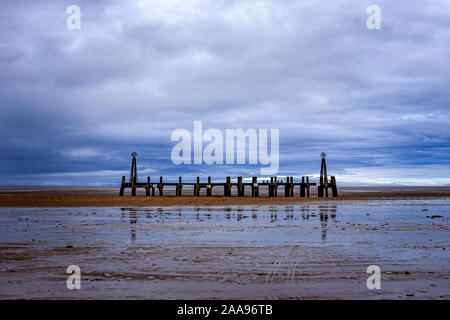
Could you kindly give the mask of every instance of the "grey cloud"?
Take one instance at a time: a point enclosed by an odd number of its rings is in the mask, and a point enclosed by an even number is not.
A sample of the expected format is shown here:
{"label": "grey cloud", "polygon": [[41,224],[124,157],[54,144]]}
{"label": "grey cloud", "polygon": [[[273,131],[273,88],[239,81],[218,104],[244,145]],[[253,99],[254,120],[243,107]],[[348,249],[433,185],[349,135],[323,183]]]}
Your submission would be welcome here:
{"label": "grey cloud", "polygon": [[[98,183],[114,183],[115,175],[101,170],[127,171],[129,152],[136,150],[140,153],[139,163],[164,175],[195,175],[197,171],[219,175],[259,172],[255,167],[177,167],[170,162],[170,133],[179,127],[192,130],[193,120],[203,120],[205,128],[280,128],[281,173],[318,171],[318,156],[324,149],[330,156],[331,170],[341,173],[350,168],[375,167],[382,174],[401,164],[403,170],[420,167],[448,166],[449,114],[449,4],[445,1],[425,1],[414,3],[406,1],[376,1],[382,10],[382,30],[367,31],[365,10],[372,1],[337,1],[332,3],[311,1],[216,1],[209,7],[200,1],[194,1],[191,7],[160,8],[168,5],[157,1],[149,11],[121,1],[78,1],[82,11],[82,30],[70,31],[65,28],[67,2],[21,1],[6,1],[0,16],[0,26],[4,31],[0,36],[0,125],[1,142],[0,175],[3,184],[26,182],[40,183],[42,175],[52,174],[52,182],[80,184],[92,181],[92,172],[99,172]],[[181,8],[194,11],[192,15],[184,15]],[[424,170],[424,175],[435,176],[432,172]]]}

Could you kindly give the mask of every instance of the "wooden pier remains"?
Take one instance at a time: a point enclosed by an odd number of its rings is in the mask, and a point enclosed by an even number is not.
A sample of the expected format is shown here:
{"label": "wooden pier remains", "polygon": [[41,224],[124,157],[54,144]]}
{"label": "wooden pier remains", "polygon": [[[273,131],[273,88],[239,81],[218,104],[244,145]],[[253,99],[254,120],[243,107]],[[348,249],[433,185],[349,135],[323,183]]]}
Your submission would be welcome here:
{"label": "wooden pier remains", "polygon": [[326,153],[322,151],[321,155],[322,159],[321,166],[320,181],[318,187],[318,197],[328,197],[328,189],[331,188],[333,197],[337,197],[338,196],[335,176],[331,176],[330,181],[329,183],[328,180],[326,162],[325,157],[326,159]]}
{"label": "wooden pier remains", "polygon": [[266,189],[268,197],[277,197],[279,188],[283,188],[285,197],[292,197],[296,196],[303,197],[311,197],[310,186],[318,186],[318,197],[328,197],[328,188],[331,188],[333,197],[337,197],[337,189],[336,180],[333,175],[328,182],[324,153],[322,153],[322,162],[320,180],[318,185],[310,180],[308,176],[302,176],[301,181],[295,181],[293,176],[286,177],[284,181],[276,176],[270,178],[270,179],[258,181],[258,177],[252,177],[250,181],[244,181],[243,176],[238,176],[234,182],[229,175],[224,182],[212,182],[211,177],[208,177],[206,182],[201,182],[198,176],[195,182],[183,182],[181,177],[178,178],[178,182],[163,182],[163,176],[159,177],[159,181],[153,182],[149,175],[146,182],[138,182],[137,166],[136,159],[137,153],[132,152],[132,163],[129,182],[126,182],[126,177],[123,175],[120,190],[120,196],[123,196],[125,189],[131,188],[131,196],[136,196],[136,188],[144,188],[146,196],[155,196],[157,191],[159,196],[164,196],[164,187],[170,187],[175,189],[175,196],[182,196],[184,187],[188,186],[192,188],[193,196],[200,196],[202,189],[206,190],[206,196],[211,198],[213,188],[223,190],[223,196],[228,197],[232,196],[234,190],[237,197],[243,197],[247,195],[251,195],[251,197],[260,197],[262,189]]}

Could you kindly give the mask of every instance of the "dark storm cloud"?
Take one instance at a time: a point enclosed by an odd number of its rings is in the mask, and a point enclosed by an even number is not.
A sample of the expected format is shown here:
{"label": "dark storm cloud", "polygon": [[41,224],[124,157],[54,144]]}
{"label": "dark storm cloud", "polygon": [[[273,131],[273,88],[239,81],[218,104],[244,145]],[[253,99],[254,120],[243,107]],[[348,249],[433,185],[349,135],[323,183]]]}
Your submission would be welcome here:
{"label": "dark storm cloud", "polygon": [[[0,12],[0,125],[0,184],[116,184],[122,174],[127,174],[130,151],[137,151],[142,174],[171,176],[211,175],[217,177],[228,175],[258,175],[259,169],[253,166],[174,166],[170,159],[172,131],[178,128],[193,130],[193,120],[203,120],[204,128],[280,128],[280,174],[313,175],[318,173],[318,156],[322,150],[329,154],[329,170],[338,176],[339,181],[351,183],[449,184],[449,95],[450,69],[448,65],[449,47],[450,7],[447,1],[336,1],[332,3],[312,1],[190,1],[160,0],[131,3],[120,1],[5,1]],[[366,27],[366,8],[372,4],[380,5],[382,15],[382,29],[370,31]],[[72,4],[80,5],[82,15],[82,30],[68,30],[66,8]]]}

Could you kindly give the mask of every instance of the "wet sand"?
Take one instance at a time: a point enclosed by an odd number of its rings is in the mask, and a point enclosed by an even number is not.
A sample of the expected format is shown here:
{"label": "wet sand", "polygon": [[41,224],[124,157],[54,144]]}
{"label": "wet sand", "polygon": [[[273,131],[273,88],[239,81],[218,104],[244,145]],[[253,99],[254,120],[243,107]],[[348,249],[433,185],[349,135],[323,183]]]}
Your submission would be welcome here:
{"label": "wet sand", "polygon": [[[84,299],[363,299],[450,299],[449,221],[450,215],[450,197],[418,200],[313,201],[301,204],[209,207],[205,206],[96,208],[0,208],[0,299],[59,299],[63,298]],[[73,264],[81,267],[81,290],[69,290],[66,286],[66,267]],[[368,290],[366,267],[377,264],[381,269],[381,290]]]}
{"label": "wet sand", "polygon": [[[232,197],[223,197],[220,188],[213,190],[213,197],[206,197],[203,190],[200,197],[190,196],[193,192],[187,188],[183,190],[183,197],[174,197],[174,189],[165,189],[165,196],[145,197],[143,190],[138,190],[138,196],[132,198],[129,193],[122,197],[118,197],[119,187],[0,187],[0,207],[110,207],[133,206],[137,207],[154,206],[192,206],[196,205],[207,206],[242,205],[278,205],[304,203],[318,200],[316,188],[312,188],[311,198],[299,198],[299,190],[296,189],[295,197],[285,199],[282,186],[279,190],[279,196],[275,198],[267,198],[267,193],[263,188],[260,192],[261,196],[257,198],[253,198],[248,195],[238,198],[234,193]],[[417,199],[450,197],[450,187],[366,187],[350,188],[338,188],[339,198],[330,198],[324,201],[361,200]]]}

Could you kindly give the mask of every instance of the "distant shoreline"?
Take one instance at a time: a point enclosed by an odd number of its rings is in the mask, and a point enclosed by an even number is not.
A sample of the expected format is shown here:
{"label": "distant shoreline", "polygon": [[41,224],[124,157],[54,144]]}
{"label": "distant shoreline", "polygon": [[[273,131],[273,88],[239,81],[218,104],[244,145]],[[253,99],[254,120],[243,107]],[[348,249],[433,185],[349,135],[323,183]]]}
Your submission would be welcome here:
{"label": "distant shoreline", "polygon": [[119,187],[0,187],[0,207],[120,207],[129,206],[136,207],[157,206],[161,207],[174,206],[216,206],[239,205],[288,205],[315,202],[333,202],[347,200],[359,201],[364,200],[389,200],[412,199],[441,198],[450,198],[450,187],[348,187],[338,188],[339,198],[317,198],[314,189],[311,198],[301,198],[296,191],[294,197],[284,198],[282,187],[277,198],[268,198],[265,191],[261,192],[261,197],[252,198],[248,193],[245,197],[238,197],[234,195],[230,197],[224,197],[220,189],[215,190],[212,197],[207,197],[203,194],[199,197],[192,196],[192,190],[183,190],[183,196],[176,197],[174,191],[168,190],[163,197],[157,195],[148,197],[139,192],[135,198],[127,194],[123,197],[118,197]]}

